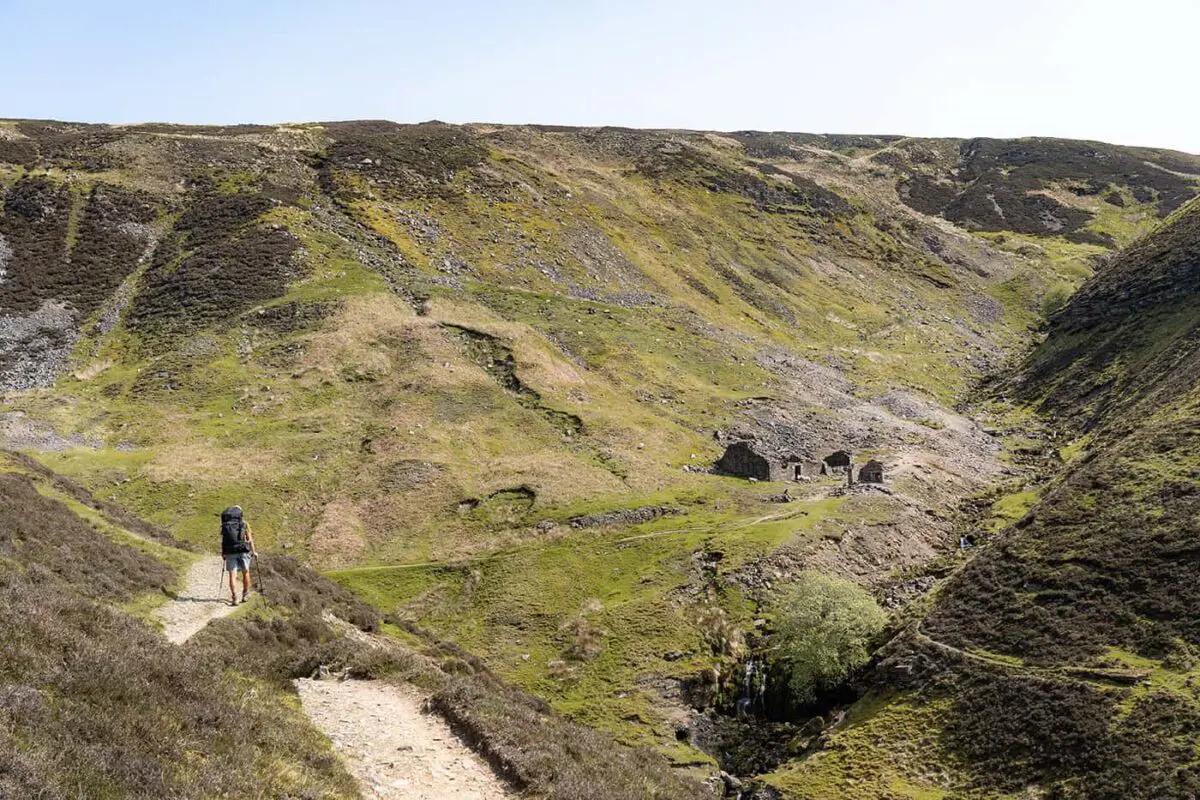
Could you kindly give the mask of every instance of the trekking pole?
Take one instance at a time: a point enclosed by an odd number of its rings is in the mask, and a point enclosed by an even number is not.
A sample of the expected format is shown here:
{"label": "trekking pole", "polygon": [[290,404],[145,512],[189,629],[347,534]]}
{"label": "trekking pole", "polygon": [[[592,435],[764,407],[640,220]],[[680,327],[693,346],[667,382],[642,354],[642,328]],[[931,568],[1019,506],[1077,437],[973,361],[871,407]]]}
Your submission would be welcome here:
{"label": "trekking pole", "polygon": [[223,589],[224,585],[225,564],[224,559],[222,556],[221,567],[221,573],[219,581],[218,590],[218,596]]}
{"label": "trekking pole", "polygon": [[262,576],[259,556],[256,551],[252,557],[254,570],[254,574],[258,585],[257,590],[260,595],[263,594],[262,581]]}

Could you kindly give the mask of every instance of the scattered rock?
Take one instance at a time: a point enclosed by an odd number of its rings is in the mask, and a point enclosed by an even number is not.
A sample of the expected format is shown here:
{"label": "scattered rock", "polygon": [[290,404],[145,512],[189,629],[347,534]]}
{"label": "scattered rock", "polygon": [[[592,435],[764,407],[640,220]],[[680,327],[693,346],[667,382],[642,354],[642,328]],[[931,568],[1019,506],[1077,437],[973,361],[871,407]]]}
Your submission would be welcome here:
{"label": "scattered rock", "polygon": [[926,575],[897,584],[887,589],[883,599],[883,606],[889,609],[901,609],[932,589],[936,584],[936,578]]}
{"label": "scattered rock", "polygon": [[78,337],[75,313],[64,304],[56,301],[46,301],[37,310],[24,314],[12,313],[0,315],[0,392],[21,392],[50,386],[63,371]]}
{"label": "scattered rock", "polygon": [[[59,452],[76,447],[99,449],[103,443],[96,439],[73,433],[65,437],[46,424],[28,417],[23,411],[0,413],[0,443],[15,449],[48,452]],[[125,449],[132,449],[131,443],[123,443],[130,446]]]}
{"label": "scattered rock", "polygon": [[722,770],[719,775],[727,793],[736,793],[741,791],[743,787],[742,781],[736,777]]}
{"label": "scattered rock", "polygon": [[632,509],[624,509],[581,516],[570,519],[570,523],[573,528],[580,529],[618,525],[630,525],[644,523],[666,516],[682,513],[682,508],[667,506],[644,506]]}

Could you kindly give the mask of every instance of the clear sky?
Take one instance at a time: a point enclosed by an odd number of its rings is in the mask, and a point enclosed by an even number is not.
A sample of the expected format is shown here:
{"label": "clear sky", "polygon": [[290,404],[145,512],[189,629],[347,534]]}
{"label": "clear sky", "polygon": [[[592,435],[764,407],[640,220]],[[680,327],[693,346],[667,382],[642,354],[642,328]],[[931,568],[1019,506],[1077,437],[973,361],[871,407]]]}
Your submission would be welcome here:
{"label": "clear sky", "polygon": [[0,116],[108,122],[168,121],[186,123],[276,122],[366,118],[527,123],[963,136],[1050,135],[1200,151],[1200,0],[507,0],[207,0],[0,0]]}

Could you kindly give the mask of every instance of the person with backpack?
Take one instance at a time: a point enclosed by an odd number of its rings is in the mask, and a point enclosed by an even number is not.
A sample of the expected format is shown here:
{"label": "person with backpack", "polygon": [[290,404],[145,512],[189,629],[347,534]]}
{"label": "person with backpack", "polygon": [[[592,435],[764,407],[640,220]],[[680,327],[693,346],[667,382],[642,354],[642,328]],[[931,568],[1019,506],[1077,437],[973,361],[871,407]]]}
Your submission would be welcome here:
{"label": "person with backpack", "polygon": [[250,575],[251,559],[257,555],[249,525],[245,521],[242,508],[234,505],[221,513],[222,556],[229,575],[229,587],[231,595],[231,605],[236,606],[238,602],[236,592],[234,576],[235,571],[241,573],[242,587],[242,603],[247,601],[251,583]]}

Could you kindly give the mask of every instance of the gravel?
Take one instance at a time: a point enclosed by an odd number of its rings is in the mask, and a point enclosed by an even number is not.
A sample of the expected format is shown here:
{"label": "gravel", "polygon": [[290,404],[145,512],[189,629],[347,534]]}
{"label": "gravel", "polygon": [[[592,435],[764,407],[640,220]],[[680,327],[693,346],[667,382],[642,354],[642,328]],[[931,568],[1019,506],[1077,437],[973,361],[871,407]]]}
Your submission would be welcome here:
{"label": "gravel", "polygon": [[64,304],[56,301],[46,301],[37,310],[26,314],[0,314],[0,392],[20,392],[52,385],[65,366],[74,346],[77,336],[75,313]]}
{"label": "gravel", "polygon": [[1,234],[0,237],[0,284],[4,281],[7,275],[7,265],[13,254],[12,248],[7,242]]}
{"label": "gravel", "polygon": [[369,800],[503,800],[514,797],[495,776],[481,758],[462,744],[443,720],[424,711],[424,697],[414,689],[375,681],[321,679],[303,679],[295,681],[305,714],[329,737]]}
{"label": "gravel", "polygon": [[45,452],[59,452],[76,447],[84,447],[98,450],[103,444],[98,440],[75,433],[65,437],[46,424],[29,418],[21,411],[10,412],[0,413],[0,443],[7,447],[19,450],[31,450]]}

